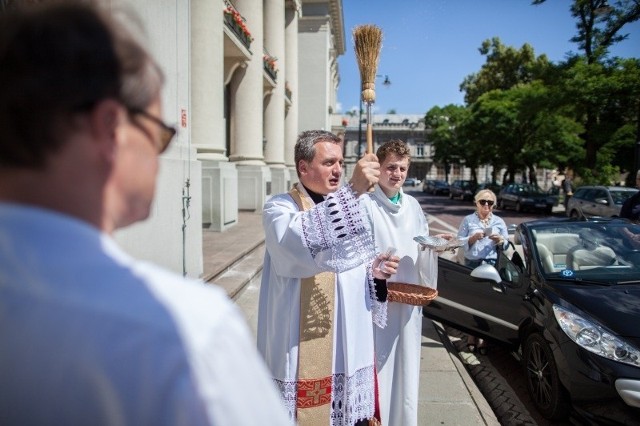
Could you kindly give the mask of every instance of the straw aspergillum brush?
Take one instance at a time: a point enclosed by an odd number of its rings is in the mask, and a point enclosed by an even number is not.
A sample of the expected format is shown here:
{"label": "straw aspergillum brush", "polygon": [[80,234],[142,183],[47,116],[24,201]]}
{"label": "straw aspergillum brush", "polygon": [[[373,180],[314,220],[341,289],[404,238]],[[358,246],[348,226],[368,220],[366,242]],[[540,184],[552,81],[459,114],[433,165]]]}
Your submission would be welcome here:
{"label": "straw aspergillum brush", "polygon": [[375,80],[379,59],[379,55],[382,42],[382,30],[378,27],[374,25],[361,25],[354,28],[353,33],[355,52],[361,77],[362,99],[366,105],[367,111],[367,126],[366,130],[367,144],[367,153],[373,153],[372,119],[371,118],[371,106],[375,101]]}

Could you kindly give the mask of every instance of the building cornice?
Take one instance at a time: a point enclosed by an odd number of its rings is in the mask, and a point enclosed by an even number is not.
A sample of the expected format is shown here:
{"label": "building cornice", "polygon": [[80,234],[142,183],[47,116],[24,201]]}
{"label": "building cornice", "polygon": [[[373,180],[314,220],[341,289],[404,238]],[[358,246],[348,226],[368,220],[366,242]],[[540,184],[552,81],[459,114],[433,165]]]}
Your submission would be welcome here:
{"label": "building cornice", "polygon": [[[302,4],[324,4],[329,13],[326,17],[330,23],[334,46],[337,56],[344,54],[345,50],[345,37],[343,13],[342,0],[300,0]],[[309,16],[305,16],[305,18],[309,18]],[[317,15],[316,18],[320,18]]]}

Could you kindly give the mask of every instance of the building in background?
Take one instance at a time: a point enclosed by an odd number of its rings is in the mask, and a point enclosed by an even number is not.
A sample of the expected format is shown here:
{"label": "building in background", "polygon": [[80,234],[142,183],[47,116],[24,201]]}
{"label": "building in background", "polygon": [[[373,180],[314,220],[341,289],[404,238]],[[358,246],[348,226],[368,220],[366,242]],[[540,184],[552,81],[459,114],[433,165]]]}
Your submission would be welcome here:
{"label": "building in background", "polygon": [[104,0],[112,7],[127,6],[138,12],[146,29],[150,47],[167,75],[163,94],[164,120],[178,124],[179,131],[175,145],[162,155],[156,198],[150,218],[146,221],[118,231],[115,236],[125,250],[140,258],[148,259],[189,276],[197,277],[203,274],[202,242],[204,232],[222,232],[238,224],[238,212],[242,210],[260,212],[265,201],[274,194],[286,192],[296,180],[293,151],[297,135],[307,129],[330,129],[339,78],[336,58],[345,50],[342,0]]}
{"label": "building in background", "polygon": [[[424,115],[414,114],[373,114],[373,148],[374,152],[384,143],[392,139],[399,139],[408,144],[412,157],[407,177],[414,177],[421,180],[427,175],[429,179],[434,179],[438,174],[438,167],[433,161],[432,145],[428,141],[424,120]],[[366,132],[366,114],[363,113],[361,118],[359,114],[333,114],[333,133],[344,134],[345,176],[350,176],[356,161],[367,149]]]}

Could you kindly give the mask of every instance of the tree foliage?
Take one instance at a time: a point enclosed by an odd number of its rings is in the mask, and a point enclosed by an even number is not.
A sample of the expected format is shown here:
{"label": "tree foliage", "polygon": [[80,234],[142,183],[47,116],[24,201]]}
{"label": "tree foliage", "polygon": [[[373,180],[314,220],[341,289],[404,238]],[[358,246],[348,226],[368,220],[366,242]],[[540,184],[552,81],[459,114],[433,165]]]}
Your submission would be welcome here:
{"label": "tree foliage", "polygon": [[[528,181],[534,181],[537,167],[574,169],[587,183],[610,183],[618,181],[620,172],[633,171],[638,165],[636,142],[640,141],[640,59],[609,58],[609,48],[626,37],[623,26],[640,18],[640,4],[639,0],[615,0],[609,9],[602,8],[608,3],[603,0],[571,0],[570,12],[576,20],[576,33],[572,39],[582,51],[559,63],[551,63],[545,55],[536,56],[530,45],[525,44],[519,49],[503,45],[498,37],[484,41],[478,51],[487,58],[479,71],[466,77],[459,88],[465,92],[466,107],[435,108],[427,113],[427,126],[432,126],[437,158],[448,166],[458,163],[473,169],[481,164],[491,164],[495,170],[506,169],[503,181],[513,180],[516,173],[521,173]],[[533,0],[533,4],[542,4],[546,0]]]}

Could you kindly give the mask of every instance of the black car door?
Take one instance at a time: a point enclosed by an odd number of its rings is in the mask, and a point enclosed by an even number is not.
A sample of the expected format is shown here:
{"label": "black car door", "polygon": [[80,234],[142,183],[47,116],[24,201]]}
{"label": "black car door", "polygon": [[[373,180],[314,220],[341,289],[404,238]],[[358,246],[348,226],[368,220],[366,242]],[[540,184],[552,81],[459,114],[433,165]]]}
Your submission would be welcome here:
{"label": "black car door", "polygon": [[473,278],[470,274],[472,269],[443,258],[439,258],[438,283],[438,297],[429,305],[424,308],[424,315],[472,334],[515,345],[518,340],[518,328],[527,315],[522,301],[527,289],[526,278],[522,270],[500,251],[500,258],[496,267],[502,279],[500,283],[484,279]]}

